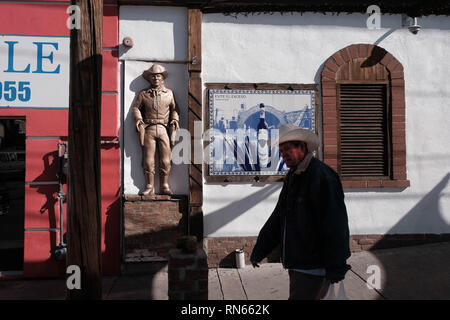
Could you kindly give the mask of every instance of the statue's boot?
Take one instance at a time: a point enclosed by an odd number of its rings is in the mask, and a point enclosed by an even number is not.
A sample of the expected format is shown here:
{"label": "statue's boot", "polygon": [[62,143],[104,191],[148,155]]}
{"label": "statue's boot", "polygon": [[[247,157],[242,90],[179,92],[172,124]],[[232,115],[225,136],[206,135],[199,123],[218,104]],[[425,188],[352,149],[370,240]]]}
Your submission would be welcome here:
{"label": "statue's boot", "polygon": [[153,193],[154,187],[154,174],[145,172],[145,176],[146,182],[146,186],[145,190],[140,194],[144,195],[151,195],[155,193]]}
{"label": "statue's boot", "polygon": [[160,181],[160,193],[166,195],[173,195],[173,193],[170,188],[168,182],[169,178],[169,174],[161,174]]}

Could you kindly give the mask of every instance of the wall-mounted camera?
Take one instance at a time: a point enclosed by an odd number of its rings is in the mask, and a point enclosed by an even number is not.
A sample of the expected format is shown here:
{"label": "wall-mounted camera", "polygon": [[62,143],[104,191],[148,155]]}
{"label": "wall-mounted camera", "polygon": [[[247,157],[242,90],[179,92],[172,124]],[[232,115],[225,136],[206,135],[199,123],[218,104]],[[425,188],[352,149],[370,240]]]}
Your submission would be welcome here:
{"label": "wall-mounted camera", "polygon": [[411,17],[404,15],[402,15],[402,26],[404,27],[408,27],[408,29],[411,33],[416,34],[421,30],[421,26],[418,23],[418,18],[416,17]]}
{"label": "wall-mounted camera", "polygon": [[408,27],[408,29],[411,33],[416,34],[420,31],[421,27],[420,25],[415,25]]}

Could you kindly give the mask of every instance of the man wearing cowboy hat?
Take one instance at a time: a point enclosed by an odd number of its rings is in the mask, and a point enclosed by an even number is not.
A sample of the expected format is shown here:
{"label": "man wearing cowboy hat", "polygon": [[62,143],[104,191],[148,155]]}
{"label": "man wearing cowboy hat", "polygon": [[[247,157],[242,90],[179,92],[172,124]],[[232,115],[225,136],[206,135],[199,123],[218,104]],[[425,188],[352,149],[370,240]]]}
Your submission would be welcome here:
{"label": "man wearing cowboy hat", "polygon": [[142,90],[139,94],[132,108],[137,132],[140,133],[140,141],[142,148],[142,164],[146,181],[146,188],[141,194],[145,195],[152,194],[154,189],[155,159],[156,148],[158,144],[160,163],[159,167],[160,173],[160,193],[169,195],[173,194],[168,183],[171,166],[171,147],[173,144],[169,138],[168,131],[173,131],[179,129],[179,111],[174,98],[173,92],[164,86],[164,80],[168,74],[165,68],[157,64],[153,64],[149,69],[144,71],[142,75],[151,85],[150,88]]}
{"label": "man wearing cowboy hat", "polygon": [[319,143],[319,137],[310,130],[300,128],[293,124],[286,124],[279,127],[279,147],[283,160],[290,169],[285,178],[278,202],[273,212],[261,230],[250,258],[254,267],[276,247],[280,244],[281,250],[281,258],[284,268],[289,269],[290,287],[290,300],[305,299],[318,299],[324,296],[330,284],[342,281],[350,267],[345,261],[350,257],[348,220],[342,187],[338,174],[328,166],[313,156],[312,152],[318,149]]}

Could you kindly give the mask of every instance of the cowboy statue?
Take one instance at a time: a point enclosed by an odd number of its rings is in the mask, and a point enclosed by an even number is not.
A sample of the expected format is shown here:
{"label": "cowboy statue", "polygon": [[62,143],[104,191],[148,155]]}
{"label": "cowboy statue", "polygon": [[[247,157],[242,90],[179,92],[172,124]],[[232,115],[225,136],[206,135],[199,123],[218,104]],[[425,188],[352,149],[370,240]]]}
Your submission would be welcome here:
{"label": "cowboy statue", "polygon": [[142,162],[146,183],[145,190],[140,193],[144,195],[154,194],[155,157],[156,147],[159,150],[160,194],[173,195],[168,183],[171,166],[171,147],[173,147],[175,142],[175,131],[179,129],[179,111],[174,98],[173,92],[164,86],[164,79],[167,78],[168,73],[165,68],[154,63],[149,69],[144,71],[142,75],[151,85],[148,89],[144,89],[139,93],[135,102],[132,108],[137,132],[138,132],[142,149]]}

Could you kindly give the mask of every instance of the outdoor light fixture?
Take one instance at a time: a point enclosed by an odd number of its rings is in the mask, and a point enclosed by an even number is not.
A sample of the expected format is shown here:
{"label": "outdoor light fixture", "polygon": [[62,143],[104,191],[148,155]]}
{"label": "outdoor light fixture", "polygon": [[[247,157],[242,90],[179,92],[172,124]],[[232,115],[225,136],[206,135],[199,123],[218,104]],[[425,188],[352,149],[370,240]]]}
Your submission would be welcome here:
{"label": "outdoor light fixture", "polygon": [[418,18],[416,17],[409,17],[405,15],[402,15],[402,25],[403,27],[407,26],[409,31],[414,34],[416,34],[420,31],[421,27],[418,23]]}

